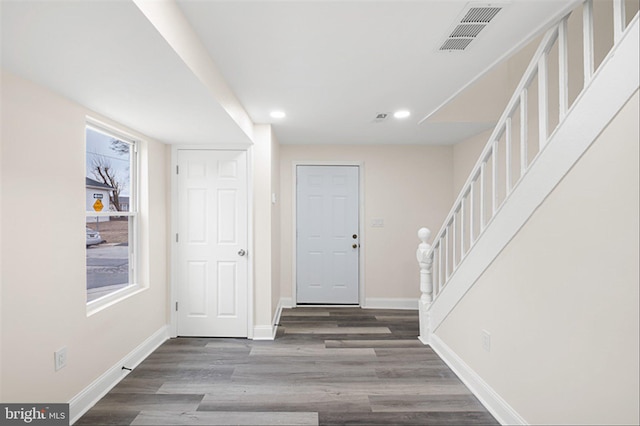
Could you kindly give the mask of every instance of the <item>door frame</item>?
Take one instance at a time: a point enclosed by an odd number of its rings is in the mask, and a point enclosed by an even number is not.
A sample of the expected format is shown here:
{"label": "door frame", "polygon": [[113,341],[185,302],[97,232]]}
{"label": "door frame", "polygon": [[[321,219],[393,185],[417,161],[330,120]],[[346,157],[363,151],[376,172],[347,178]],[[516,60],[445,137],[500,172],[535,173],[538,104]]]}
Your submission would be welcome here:
{"label": "door frame", "polygon": [[249,258],[247,264],[247,309],[247,339],[253,339],[254,335],[254,312],[254,275],[252,254],[253,248],[253,171],[252,167],[253,161],[252,145],[248,143],[239,143],[237,144],[185,144],[171,145],[171,164],[169,172],[171,176],[171,209],[170,233],[168,237],[170,241],[170,281],[169,310],[170,314],[169,335],[173,338],[177,337],[177,313],[175,307],[178,300],[178,246],[175,236],[178,231],[178,180],[176,170],[178,163],[178,151],[183,150],[239,151],[245,151],[247,155],[247,205],[248,209],[247,216],[247,233],[248,239],[247,243]]}
{"label": "door frame", "polygon": [[365,306],[365,272],[364,265],[366,241],[364,217],[365,219],[364,186],[364,169],[365,165],[363,161],[304,161],[294,160],[292,164],[292,221],[291,219],[292,229],[292,307],[298,306],[297,297],[297,166],[353,166],[358,167],[358,177],[359,181],[358,190],[359,220],[358,231],[360,248],[359,252],[358,269],[358,303],[361,307]]}

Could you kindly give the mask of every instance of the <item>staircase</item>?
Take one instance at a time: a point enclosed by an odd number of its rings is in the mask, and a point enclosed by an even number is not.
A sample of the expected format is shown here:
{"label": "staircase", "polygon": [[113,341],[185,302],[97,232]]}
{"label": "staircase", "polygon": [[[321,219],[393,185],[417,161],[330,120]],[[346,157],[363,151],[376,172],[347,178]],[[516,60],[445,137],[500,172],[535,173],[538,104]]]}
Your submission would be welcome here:
{"label": "staircase", "polygon": [[[542,39],[522,78],[442,226],[430,243],[431,231],[426,228],[419,229],[417,257],[420,268],[420,341],[433,347],[438,352],[439,339],[434,332],[562,179],[639,87],[639,27],[637,10],[628,9],[623,0],[613,0],[611,10],[598,17],[599,5],[594,9],[593,0],[587,0],[550,27]],[[501,423],[527,423],[515,413],[488,407]],[[475,393],[483,402],[492,399],[500,404],[500,397],[488,391],[484,396]],[[569,43],[577,33],[582,40],[581,46]],[[609,19],[608,25],[602,25],[603,19]],[[574,59],[581,56],[579,64]]]}

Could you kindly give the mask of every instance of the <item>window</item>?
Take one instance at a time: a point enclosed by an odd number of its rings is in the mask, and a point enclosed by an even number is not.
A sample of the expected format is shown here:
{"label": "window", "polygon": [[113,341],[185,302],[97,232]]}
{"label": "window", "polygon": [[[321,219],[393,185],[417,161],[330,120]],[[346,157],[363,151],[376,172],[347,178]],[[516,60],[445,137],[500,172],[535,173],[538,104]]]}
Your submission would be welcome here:
{"label": "window", "polygon": [[110,129],[91,123],[86,126],[86,175],[85,179],[86,191],[86,243],[87,303],[91,305],[110,299],[134,287],[137,282],[135,265],[137,217],[136,199],[137,195],[136,177],[137,163],[137,151],[135,141]]}

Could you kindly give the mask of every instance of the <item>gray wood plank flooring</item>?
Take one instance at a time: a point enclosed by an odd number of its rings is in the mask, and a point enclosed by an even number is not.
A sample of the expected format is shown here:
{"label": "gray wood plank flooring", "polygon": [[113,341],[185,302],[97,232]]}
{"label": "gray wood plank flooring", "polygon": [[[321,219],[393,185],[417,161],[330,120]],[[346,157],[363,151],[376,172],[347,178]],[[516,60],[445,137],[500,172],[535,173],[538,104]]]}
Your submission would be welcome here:
{"label": "gray wood plank flooring", "polygon": [[418,320],[417,311],[389,310],[367,310],[351,307],[300,307],[283,311],[275,341],[257,341],[222,338],[178,338],[167,341],[136,368],[78,421],[78,425],[327,425],[353,424],[358,425],[463,425],[498,424],[495,420],[430,347],[423,346],[417,339]]}

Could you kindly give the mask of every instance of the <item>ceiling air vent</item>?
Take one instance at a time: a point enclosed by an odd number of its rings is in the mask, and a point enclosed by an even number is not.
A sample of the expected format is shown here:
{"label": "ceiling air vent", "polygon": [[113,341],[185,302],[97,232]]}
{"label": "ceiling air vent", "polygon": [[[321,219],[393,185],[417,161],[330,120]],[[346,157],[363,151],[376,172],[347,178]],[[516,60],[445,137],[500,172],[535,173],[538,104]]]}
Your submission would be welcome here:
{"label": "ceiling air vent", "polygon": [[447,39],[441,47],[440,50],[464,50],[468,46],[472,39],[468,38],[451,38]]}
{"label": "ceiling air vent", "polygon": [[462,24],[455,27],[454,31],[451,33],[450,38],[475,38],[486,25],[478,25]]}
{"label": "ceiling air vent", "polygon": [[463,23],[482,23],[486,24],[490,22],[497,14],[502,8],[500,7],[472,7],[466,14],[461,21]]}
{"label": "ceiling air vent", "polygon": [[466,49],[469,45],[502,9],[501,7],[488,6],[484,7],[471,7],[462,15],[463,17],[455,24],[453,29],[438,50],[445,51],[461,51]]}

